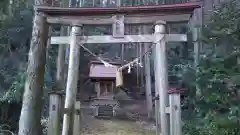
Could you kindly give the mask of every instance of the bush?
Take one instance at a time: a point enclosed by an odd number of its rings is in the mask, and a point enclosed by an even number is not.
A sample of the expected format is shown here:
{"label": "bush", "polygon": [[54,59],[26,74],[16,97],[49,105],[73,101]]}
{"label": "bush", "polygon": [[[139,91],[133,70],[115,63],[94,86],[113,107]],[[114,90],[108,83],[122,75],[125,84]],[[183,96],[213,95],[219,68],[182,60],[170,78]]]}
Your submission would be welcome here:
{"label": "bush", "polygon": [[184,130],[184,134],[189,135],[240,135],[240,108],[239,104],[240,100],[239,91],[240,91],[239,87],[240,73],[239,63],[240,57],[240,35],[240,7],[239,9],[240,1],[238,0],[232,0],[228,2],[223,4],[220,8],[216,9],[212,18],[203,28],[203,41],[207,46],[211,46],[210,49],[211,54],[204,54],[200,61],[197,72],[194,76],[193,86],[198,85],[201,91],[201,96],[198,98],[189,93],[194,93],[196,89],[191,89],[188,93],[187,103],[188,109],[193,117],[185,116],[189,118],[185,121]]}
{"label": "bush", "polygon": [[48,125],[48,118],[42,118],[41,121],[41,123],[43,135],[47,135]]}

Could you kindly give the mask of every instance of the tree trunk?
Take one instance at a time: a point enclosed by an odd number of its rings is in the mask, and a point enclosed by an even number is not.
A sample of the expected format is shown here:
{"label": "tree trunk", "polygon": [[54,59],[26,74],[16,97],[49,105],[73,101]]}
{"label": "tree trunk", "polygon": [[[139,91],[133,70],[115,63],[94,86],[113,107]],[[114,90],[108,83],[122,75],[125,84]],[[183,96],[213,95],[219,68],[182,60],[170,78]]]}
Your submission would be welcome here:
{"label": "tree trunk", "polygon": [[[46,17],[39,13],[35,13],[33,24],[32,38],[31,41],[29,55],[29,60],[28,64],[26,80],[25,85],[25,91],[24,91],[22,107],[19,123],[19,130],[18,134],[21,135],[40,135],[41,133],[41,126],[40,122],[41,116],[42,96],[42,92],[44,83],[44,77],[46,58],[46,50],[48,37],[48,33],[49,27],[46,22]],[[40,5],[45,4],[40,1],[35,0],[35,5]]]}

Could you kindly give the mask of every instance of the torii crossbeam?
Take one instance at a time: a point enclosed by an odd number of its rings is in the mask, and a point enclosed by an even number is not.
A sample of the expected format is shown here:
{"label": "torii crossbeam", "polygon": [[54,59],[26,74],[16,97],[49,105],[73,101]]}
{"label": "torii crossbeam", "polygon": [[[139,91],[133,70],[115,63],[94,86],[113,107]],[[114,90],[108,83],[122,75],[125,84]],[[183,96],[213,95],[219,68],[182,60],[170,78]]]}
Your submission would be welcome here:
{"label": "torii crossbeam", "polygon": [[[152,35],[124,35],[124,24],[153,24],[159,20],[163,20],[167,22],[167,23],[172,22],[177,22],[188,21],[194,9],[199,7],[199,3],[195,2],[191,3],[169,5],[151,6],[131,7],[107,8],[68,8],[48,7],[40,6],[36,7],[37,11],[45,13],[47,17],[47,22],[55,24],[76,25],[104,25],[109,24],[113,26],[113,30],[112,35],[96,36],[86,35],[82,38],[84,43],[119,43],[140,42],[144,43],[145,42],[153,42],[156,36]],[[166,35],[167,42],[186,42],[187,36],[183,34],[173,34],[169,35]],[[51,44],[70,44],[69,37],[51,37]],[[121,28],[117,30],[120,25]]]}

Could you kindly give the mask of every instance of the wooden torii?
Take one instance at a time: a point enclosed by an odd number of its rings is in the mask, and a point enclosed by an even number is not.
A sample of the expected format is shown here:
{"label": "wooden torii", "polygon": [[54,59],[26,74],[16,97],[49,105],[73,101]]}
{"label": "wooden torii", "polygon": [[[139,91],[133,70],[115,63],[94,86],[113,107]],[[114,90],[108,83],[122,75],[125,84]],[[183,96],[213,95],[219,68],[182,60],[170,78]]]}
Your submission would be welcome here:
{"label": "wooden torii", "polygon": [[[66,44],[70,44],[70,53],[68,73],[66,92],[66,96],[64,108],[64,116],[63,125],[68,125],[63,127],[62,135],[72,134],[73,113],[77,91],[78,70],[79,64],[79,49],[80,45],[90,43],[155,43],[154,51],[155,55],[154,59],[155,71],[155,87],[160,99],[155,101],[157,106],[156,113],[157,125],[160,125],[157,134],[166,135],[181,135],[181,118],[180,103],[173,103],[174,106],[169,106],[167,93],[168,87],[167,59],[166,56],[166,42],[187,42],[187,34],[166,34],[166,23],[175,22],[189,21],[195,8],[200,8],[200,4],[197,2],[190,2],[182,4],[165,5],[151,6],[129,7],[101,8],[65,8],[42,6],[36,6],[35,8],[36,12],[40,12],[44,14],[45,20],[40,22],[38,25],[42,26],[49,24],[63,24],[72,26],[70,36],[55,37],[51,37],[51,44],[57,44],[61,45]],[[124,24],[154,24],[154,34],[138,35],[124,35]],[[83,30],[84,25],[107,25],[112,25],[112,35],[104,35],[98,36],[84,35]],[[170,131],[167,123],[169,113],[170,115]],[[177,100],[180,101],[180,96]],[[174,114],[170,112],[176,112]]]}

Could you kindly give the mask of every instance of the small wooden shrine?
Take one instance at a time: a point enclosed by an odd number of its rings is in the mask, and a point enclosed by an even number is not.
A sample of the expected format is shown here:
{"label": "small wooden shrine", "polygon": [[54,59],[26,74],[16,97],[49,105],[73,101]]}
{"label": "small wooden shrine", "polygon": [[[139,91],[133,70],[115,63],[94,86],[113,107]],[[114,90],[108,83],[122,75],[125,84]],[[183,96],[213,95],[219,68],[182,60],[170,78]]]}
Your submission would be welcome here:
{"label": "small wooden shrine", "polygon": [[116,73],[118,67],[120,67],[120,64],[116,63],[109,63],[114,66],[111,66],[107,67],[102,63],[98,61],[91,61],[89,76],[91,80],[95,83],[95,90],[97,94],[97,98],[104,98],[108,97],[109,99],[109,96],[113,96],[113,92],[115,87]]}
{"label": "small wooden shrine", "polygon": [[120,66],[120,64],[111,62],[109,64],[112,66],[107,66],[102,63],[103,62],[97,61],[91,61],[90,64],[90,69],[89,76],[92,82],[93,81],[95,85],[95,92],[98,94],[92,103],[92,107],[93,105],[95,109],[95,116],[113,116],[114,114],[114,109],[116,105],[117,107],[117,101],[114,100],[114,93],[116,76],[116,72],[117,70]]}

